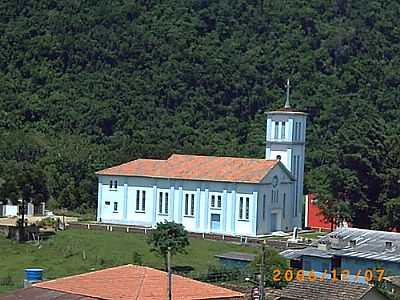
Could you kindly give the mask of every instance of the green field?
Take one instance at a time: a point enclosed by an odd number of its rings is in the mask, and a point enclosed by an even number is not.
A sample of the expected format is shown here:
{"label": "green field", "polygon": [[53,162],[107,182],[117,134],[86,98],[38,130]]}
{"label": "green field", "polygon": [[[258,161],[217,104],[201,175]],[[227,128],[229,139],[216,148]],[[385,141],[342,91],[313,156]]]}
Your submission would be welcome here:
{"label": "green field", "polygon": [[[75,229],[71,229],[66,231],[57,233],[57,235],[41,243],[40,247],[30,243],[22,244],[0,237],[0,293],[10,291],[21,287],[24,276],[23,268],[38,267],[45,269],[45,278],[50,279],[71,275],[123,264],[135,263],[135,252],[142,254],[143,265],[162,269],[163,263],[162,259],[151,253],[144,235],[119,232],[94,231]],[[194,268],[194,272],[206,272],[209,266],[218,264],[214,256],[228,251],[253,252],[257,251],[256,249],[226,242],[195,239],[191,239],[187,255],[178,255],[173,258],[173,266],[190,266]]]}

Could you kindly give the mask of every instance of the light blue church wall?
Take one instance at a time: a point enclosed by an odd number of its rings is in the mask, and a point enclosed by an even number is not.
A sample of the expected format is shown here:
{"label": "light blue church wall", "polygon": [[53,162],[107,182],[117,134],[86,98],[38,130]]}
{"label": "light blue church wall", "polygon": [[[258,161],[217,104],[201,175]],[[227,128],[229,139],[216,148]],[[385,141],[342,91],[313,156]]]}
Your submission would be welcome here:
{"label": "light blue church wall", "polygon": [[[114,224],[124,224],[144,226],[155,226],[157,222],[161,222],[167,220],[182,223],[187,230],[194,232],[211,232],[242,235],[256,235],[256,218],[255,213],[256,209],[258,184],[239,184],[215,182],[161,179],[140,177],[104,176],[99,176],[98,209],[98,221]],[[239,210],[237,197],[249,198],[249,220],[238,220]],[[168,213],[159,213],[159,192],[169,193],[168,202]],[[190,200],[193,193],[195,198],[194,216],[186,216],[184,204],[187,193]],[[210,194],[221,195],[222,199],[222,207],[217,209],[210,208]],[[141,202],[142,200],[142,193],[145,192],[145,210],[142,212],[142,203],[140,202],[140,209],[136,210],[136,194],[139,189]],[[211,225],[211,214],[220,215],[220,225],[218,230],[212,230]],[[110,180],[118,182],[118,189],[110,189],[109,184]],[[117,210],[114,210],[114,202],[117,203]]]}
{"label": "light blue church wall", "polygon": [[[293,185],[291,179],[279,166],[270,171],[267,177],[261,183],[238,183],[207,181],[179,180],[147,177],[99,176],[98,207],[98,221],[114,224],[125,224],[154,227],[158,222],[173,221],[183,224],[187,230],[194,232],[207,233],[211,232],[224,234],[252,236],[265,234],[271,231],[271,214],[275,213],[278,219],[275,230],[291,230],[294,223],[292,212],[293,201],[290,190]],[[165,209],[165,197],[162,203],[162,209],[160,213],[160,191],[164,196],[168,192],[168,210]],[[192,196],[194,201],[193,210],[189,207],[187,216],[185,212],[185,201],[187,197],[191,205]],[[211,199],[213,195],[216,203],[219,196],[221,207],[211,207]],[[275,175],[280,179],[277,187],[272,187],[272,179]],[[110,188],[109,181],[118,182],[118,189]],[[277,198],[272,202],[271,195],[272,190],[277,191]],[[139,190],[139,209],[137,209],[136,197]],[[143,193],[145,193],[145,201],[144,208],[142,205]],[[266,195],[266,203],[262,203],[262,195]],[[248,200],[250,206],[246,210]]]}

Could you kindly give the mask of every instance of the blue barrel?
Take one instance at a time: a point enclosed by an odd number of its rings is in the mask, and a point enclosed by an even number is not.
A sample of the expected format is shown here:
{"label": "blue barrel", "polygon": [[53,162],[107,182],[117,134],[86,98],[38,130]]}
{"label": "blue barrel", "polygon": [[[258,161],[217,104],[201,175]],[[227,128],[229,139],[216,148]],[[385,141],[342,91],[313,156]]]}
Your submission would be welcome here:
{"label": "blue barrel", "polygon": [[29,269],[25,269],[25,277],[28,282],[35,282],[42,281],[43,279],[43,269],[37,268],[27,268]]}

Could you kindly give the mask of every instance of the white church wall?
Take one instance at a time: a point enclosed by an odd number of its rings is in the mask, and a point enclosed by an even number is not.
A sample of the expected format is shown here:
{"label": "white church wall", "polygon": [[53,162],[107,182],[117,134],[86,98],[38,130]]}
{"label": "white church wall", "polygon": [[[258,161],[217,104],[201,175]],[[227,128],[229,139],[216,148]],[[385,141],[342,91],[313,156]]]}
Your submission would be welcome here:
{"label": "white church wall", "polygon": [[[258,235],[266,234],[272,232],[271,214],[275,213],[277,216],[276,223],[277,221],[277,230],[287,231],[293,229],[293,210],[292,210],[294,198],[291,190],[294,182],[290,178],[281,168],[277,167],[270,171],[267,177],[263,181],[261,186],[260,184],[258,203],[257,234]],[[273,179],[276,175],[278,179],[277,187],[273,188]],[[277,192],[278,198],[272,201],[272,191]],[[264,194],[265,196],[265,205],[264,202]],[[265,206],[265,213],[263,211]]]}
{"label": "white church wall", "polygon": [[[218,182],[196,181],[146,178],[142,177],[100,176],[99,181],[98,221],[106,223],[127,224],[147,226],[154,226],[158,222],[166,220],[182,223],[187,230],[195,232],[209,232],[244,235],[255,235],[256,225],[255,227],[256,217],[258,184],[241,184]],[[244,200],[249,197],[249,220],[239,220],[239,200],[242,196]],[[185,197],[186,193],[195,195],[194,216],[185,216]],[[169,199],[168,214],[159,213],[159,191],[164,193],[169,192]],[[221,209],[214,209],[210,207],[210,198],[213,194],[222,196]],[[216,230],[211,228],[211,214],[220,214],[220,228]],[[145,211],[141,211],[142,191],[146,193]],[[136,210],[136,192],[140,190],[140,209]],[[109,180],[115,180],[119,183],[116,189],[109,187]],[[114,202],[117,203],[117,211],[114,211]]]}
{"label": "white church wall", "polygon": [[[124,192],[123,177],[114,177],[108,176],[106,177],[102,177],[100,181],[101,183],[101,193],[102,197],[101,206],[101,216],[102,220],[118,221],[122,221],[123,217],[122,210],[124,198]],[[117,181],[117,188],[114,187],[114,182]],[[113,209],[116,202],[117,210]],[[112,181],[112,187],[110,189],[110,181]]]}

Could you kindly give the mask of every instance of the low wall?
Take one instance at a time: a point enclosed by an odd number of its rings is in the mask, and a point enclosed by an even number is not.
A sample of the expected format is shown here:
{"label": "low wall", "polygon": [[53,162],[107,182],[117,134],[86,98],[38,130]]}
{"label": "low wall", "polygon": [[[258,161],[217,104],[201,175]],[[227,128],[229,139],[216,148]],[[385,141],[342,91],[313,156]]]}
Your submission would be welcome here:
{"label": "low wall", "polygon": [[[110,231],[126,232],[127,233],[146,234],[150,233],[154,229],[147,227],[130,226],[122,225],[107,224],[97,223],[81,223],[77,222],[68,224],[67,228],[72,228],[93,230]],[[189,232],[188,236],[192,238],[205,239],[215,240],[219,240],[250,245],[259,246],[264,243],[264,239],[254,237],[238,236],[225,235],[213,233],[203,233]],[[289,242],[282,240],[274,240],[267,239],[265,242],[267,246],[274,248],[279,251],[282,251],[288,249],[301,248],[305,248],[307,245],[304,243],[295,243]]]}

